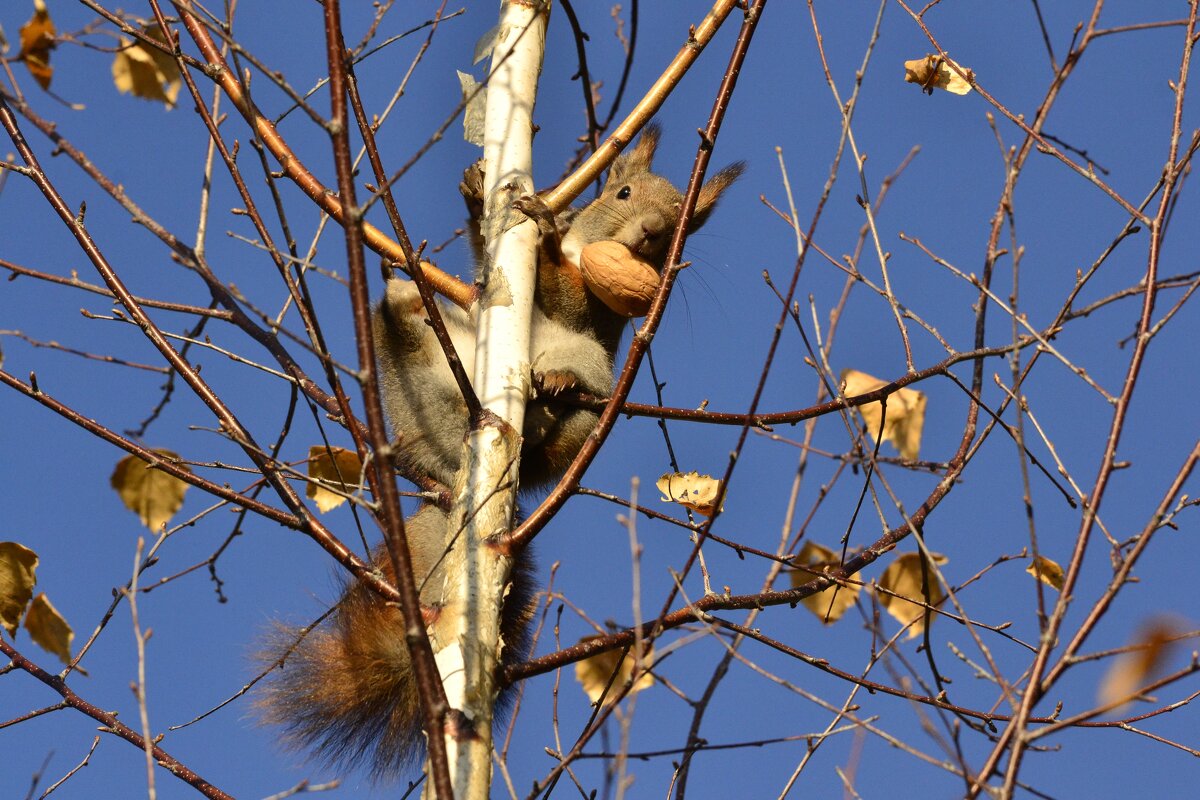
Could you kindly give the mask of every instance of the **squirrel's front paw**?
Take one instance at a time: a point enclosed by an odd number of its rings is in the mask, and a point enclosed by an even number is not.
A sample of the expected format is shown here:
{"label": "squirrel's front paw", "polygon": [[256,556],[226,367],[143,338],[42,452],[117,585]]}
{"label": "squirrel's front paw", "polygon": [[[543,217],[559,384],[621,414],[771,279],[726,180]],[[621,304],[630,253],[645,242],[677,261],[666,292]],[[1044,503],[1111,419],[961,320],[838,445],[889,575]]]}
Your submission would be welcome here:
{"label": "squirrel's front paw", "polygon": [[385,297],[385,301],[391,314],[395,317],[424,313],[424,305],[416,284],[412,281],[396,278],[387,281]]}
{"label": "squirrel's front paw", "polygon": [[516,210],[520,211],[535,222],[543,233],[551,233],[557,230],[555,219],[553,214],[542,198],[536,195],[526,195],[514,201],[513,206]]}
{"label": "squirrel's front paw", "polygon": [[540,394],[555,396],[563,392],[579,388],[579,379],[574,373],[567,370],[547,370],[545,371],[535,371],[533,375],[535,384]]}

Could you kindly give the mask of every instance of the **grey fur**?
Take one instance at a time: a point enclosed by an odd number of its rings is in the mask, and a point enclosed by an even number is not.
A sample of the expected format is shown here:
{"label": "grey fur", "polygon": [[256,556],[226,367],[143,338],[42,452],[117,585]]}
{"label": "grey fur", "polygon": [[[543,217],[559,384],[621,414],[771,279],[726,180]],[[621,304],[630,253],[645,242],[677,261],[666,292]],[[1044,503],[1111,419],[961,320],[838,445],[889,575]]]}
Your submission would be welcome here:
{"label": "grey fur", "polygon": [[[449,486],[459,468],[462,444],[469,425],[465,403],[427,319],[414,283],[394,278],[388,282],[385,297],[374,316],[374,332],[386,413],[399,437],[402,457],[411,468]],[[532,397],[526,409],[521,478],[522,488],[536,488],[559,475],[598,420],[596,412],[565,406],[551,395]],[[611,355],[594,339],[554,321],[535,308],[531,329],[531,370],[536,374],[569,373],[580,391],[607,397],[613,384]],[[475,349],[475,327],[473,318],[456,306],[439,303],[439,310],[468,376],[473,373]],[[560,452],[571,451],[564,465]]]}

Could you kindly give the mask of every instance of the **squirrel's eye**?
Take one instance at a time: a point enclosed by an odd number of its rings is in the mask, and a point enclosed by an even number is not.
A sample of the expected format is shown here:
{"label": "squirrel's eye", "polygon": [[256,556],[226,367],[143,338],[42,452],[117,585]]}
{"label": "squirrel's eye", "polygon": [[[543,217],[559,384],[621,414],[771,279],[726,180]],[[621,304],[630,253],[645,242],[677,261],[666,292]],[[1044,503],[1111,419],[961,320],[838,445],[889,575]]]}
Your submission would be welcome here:
{"label": "squirrel's eye", "polygon": [[627,200],[631,195],[631,187],[627,185],[621,188],[616,195],[618,200]]}

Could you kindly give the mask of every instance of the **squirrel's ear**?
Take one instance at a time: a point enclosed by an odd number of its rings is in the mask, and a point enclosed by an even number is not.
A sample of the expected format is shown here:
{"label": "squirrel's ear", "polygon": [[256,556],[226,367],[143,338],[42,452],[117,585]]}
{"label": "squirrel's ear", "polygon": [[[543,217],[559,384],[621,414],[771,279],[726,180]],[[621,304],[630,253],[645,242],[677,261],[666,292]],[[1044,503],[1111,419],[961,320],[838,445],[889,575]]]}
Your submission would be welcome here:
{"label": "squirrel's ear", "polygon": [[691,222],[688,230],[695,230],[705,224],[723,192],[727,189],[744,173],[746,166],[744,162],[739,161],[727,166],[711,178],[702,186]]}
{"label": "squirrel's ear", "polygon": [[609,181],[622,181],[633,175],[650,171],[661,133],[661,129],[657,123],[650,123],[643,128],[637,144],[616,158],[611,167],[609,175]]}

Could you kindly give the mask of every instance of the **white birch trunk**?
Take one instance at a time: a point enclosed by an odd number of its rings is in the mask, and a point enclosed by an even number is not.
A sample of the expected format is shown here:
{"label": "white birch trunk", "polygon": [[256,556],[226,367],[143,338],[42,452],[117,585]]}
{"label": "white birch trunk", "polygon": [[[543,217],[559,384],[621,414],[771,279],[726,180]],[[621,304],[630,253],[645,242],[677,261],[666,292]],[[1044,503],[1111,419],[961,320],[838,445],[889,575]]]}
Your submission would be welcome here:
{"label": "white birch trunk", "polygon": [[[464,713],[474,734],[466,736],[448,724],[446,742],[455,797],[461,800],[485,800],[489,797],[492,771],[492,720],[496,689],[494,676],[504,642],[499,640],[500,611],[512,561],[482,544],[487,537],[509,530],[515,507],[518,456],[530,374],[530,326],[536,274],[537,227],[511,208],[514,199],[533,192],[532,167],[533,108],[543,55],[550,0],[505,0],[502,5],[487,96],[484,146],[486,206],[484,225],[490,263],[483,266],[483,288],[478,308],[478,335],[473,384],[482,404],[508,426],[494,420],[468,436],[464,466],[455,483],[451,530],[462,530],[448,556],[446,596],[451,600],[457,628],[436,655],[450,707]],[[434,794],[427,781],[425,796]]]}

